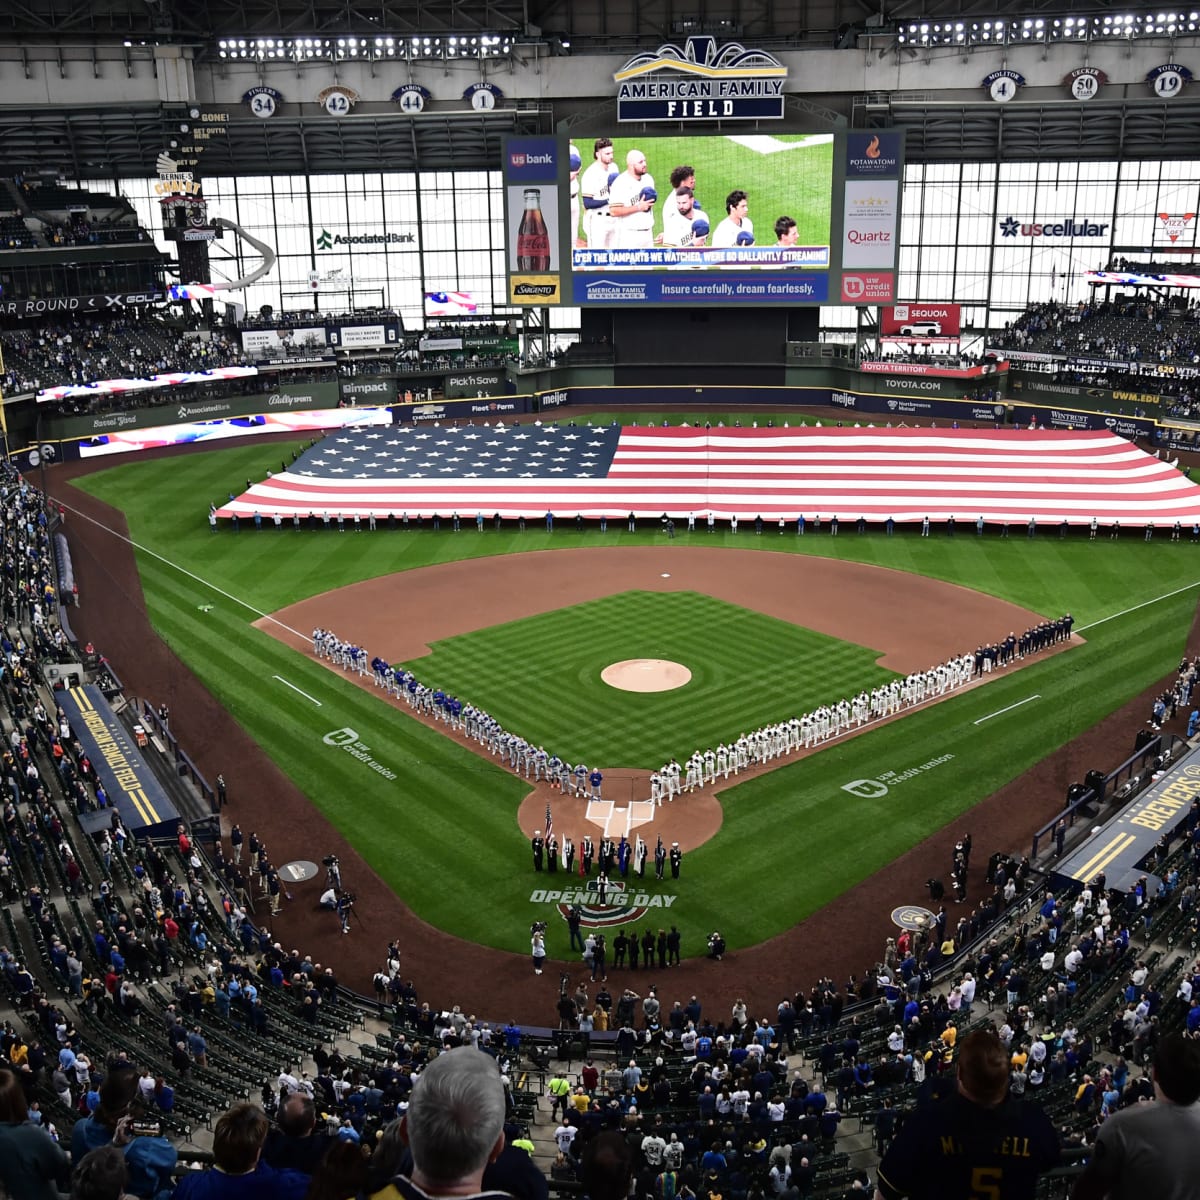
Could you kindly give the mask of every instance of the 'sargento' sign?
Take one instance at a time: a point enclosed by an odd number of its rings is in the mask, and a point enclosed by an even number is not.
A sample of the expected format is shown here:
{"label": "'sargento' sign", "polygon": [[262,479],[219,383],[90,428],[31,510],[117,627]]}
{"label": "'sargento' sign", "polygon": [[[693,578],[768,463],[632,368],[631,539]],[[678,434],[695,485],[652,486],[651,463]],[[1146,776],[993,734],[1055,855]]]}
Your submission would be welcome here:
{"label": "'sargento' sign", "polygon": [[746,48],[736,42],[719,45],[712,36],[689,37],[682,48],[670,43],[632,57],[613,77],[618,86],[617,115],[619,121],[671,120],[688,121],[781,119],[784,114],[784,89],[788,68],[766,51]]}

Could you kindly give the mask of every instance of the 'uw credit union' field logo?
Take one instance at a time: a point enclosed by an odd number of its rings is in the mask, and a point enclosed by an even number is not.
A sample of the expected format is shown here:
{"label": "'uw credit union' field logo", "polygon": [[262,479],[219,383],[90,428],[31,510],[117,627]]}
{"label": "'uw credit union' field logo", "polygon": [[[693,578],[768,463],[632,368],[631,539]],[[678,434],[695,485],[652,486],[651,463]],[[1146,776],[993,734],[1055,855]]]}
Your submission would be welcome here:
{"label": "'uw credit union' field logo", "polygon": [[369,746],[360,740],[356,731],[349,727],[343,727],[325,734],[322,739],[325,744],[342,750],[384,778],[393,781],[397,778],[396,773],[378,761],[371,755]]}
{"label": "'uw credit union' field logo", "polygon": [[860,798],[869,799],[883,798],[893,788],[911,780],[955,758],[954,754],[948,753],[936,757],[914,767],[901,771],[890,771],[882,772],[879,778],[854,780],[842,786],[841,789]]}

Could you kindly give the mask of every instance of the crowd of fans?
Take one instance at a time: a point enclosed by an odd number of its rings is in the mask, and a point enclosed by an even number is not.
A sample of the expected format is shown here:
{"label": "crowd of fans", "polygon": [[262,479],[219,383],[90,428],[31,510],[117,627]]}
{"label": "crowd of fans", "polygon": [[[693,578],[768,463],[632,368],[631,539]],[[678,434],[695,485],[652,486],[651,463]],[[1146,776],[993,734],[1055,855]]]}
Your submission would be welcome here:
{"label": "crowd of fans", "polygon": [[175,371],[200,371],[222,366],[248,365],[237,341],[217,334],[208,339],[191,336],[147,310],[132,309],[113,316],[100,316],[22,323],[0,331],[0,345],[3,349],[5,395],[17,395],[65,385],[79,385],[119,378],[142,378]]}
{"label": "crowd of fans", "polygon": [[1200,264],[1181,258],[1177,261],[1163,262],[1131,259],[1123,256],[1113,256],[1104,269],[1110,272],[1127,272],[1150,276],[1175,275],[1193,275],[1200,274]]}

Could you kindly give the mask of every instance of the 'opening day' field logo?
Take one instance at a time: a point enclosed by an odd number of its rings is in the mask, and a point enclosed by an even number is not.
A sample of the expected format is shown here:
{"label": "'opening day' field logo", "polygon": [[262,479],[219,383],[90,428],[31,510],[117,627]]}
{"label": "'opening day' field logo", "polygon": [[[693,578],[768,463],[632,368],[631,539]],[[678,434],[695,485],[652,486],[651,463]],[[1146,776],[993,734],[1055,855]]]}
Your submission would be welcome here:
{"label": "'opening day' field logo", "polygon": [[397,778],[396,773],[372,757],[369,746],[360,740],[356,731],[349,727],[345,727],[327,733],[322,739],[325,744],[343,750],[384,778],[393,781]]}
{"label": "'opening day' field logo", "polygon": [[577,905],[580,910],[581,925],[587,928],[602,929],[640,920],[652,909],[671,908],[676,899],[676,895],[659,895],[633,891],[631,886],[618,880],[608,883],[607,903],[602,907],[599,903],[597,880],[588,879],[579,888],[551,889],[534,889],[529,902],[536,904],[554,904],[565,921],[572,907]]}
{"label": "'opening day' field logo", "polygon": [[954,754],[948,753],[936,757],[917,766],[899,772],[893,771],[883,772],[878,778],[854,780],[842,786],[841,790],[864,799],[876,799],[887,795],[891,789],[904,783],[955,758]]}

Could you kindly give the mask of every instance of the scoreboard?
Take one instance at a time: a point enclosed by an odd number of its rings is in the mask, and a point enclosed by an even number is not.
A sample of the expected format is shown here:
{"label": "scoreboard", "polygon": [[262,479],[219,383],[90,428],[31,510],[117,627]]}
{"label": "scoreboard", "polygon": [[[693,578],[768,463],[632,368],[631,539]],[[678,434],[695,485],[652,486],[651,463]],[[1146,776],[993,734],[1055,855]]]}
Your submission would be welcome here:
{"label": "scoreboard", "polygon": [[509,301],[529,305],[878,305],[895,300],[904,135],[898,131],[841,131],[632,137],[617,129],[614,136],[509,137],[504,154]]}

